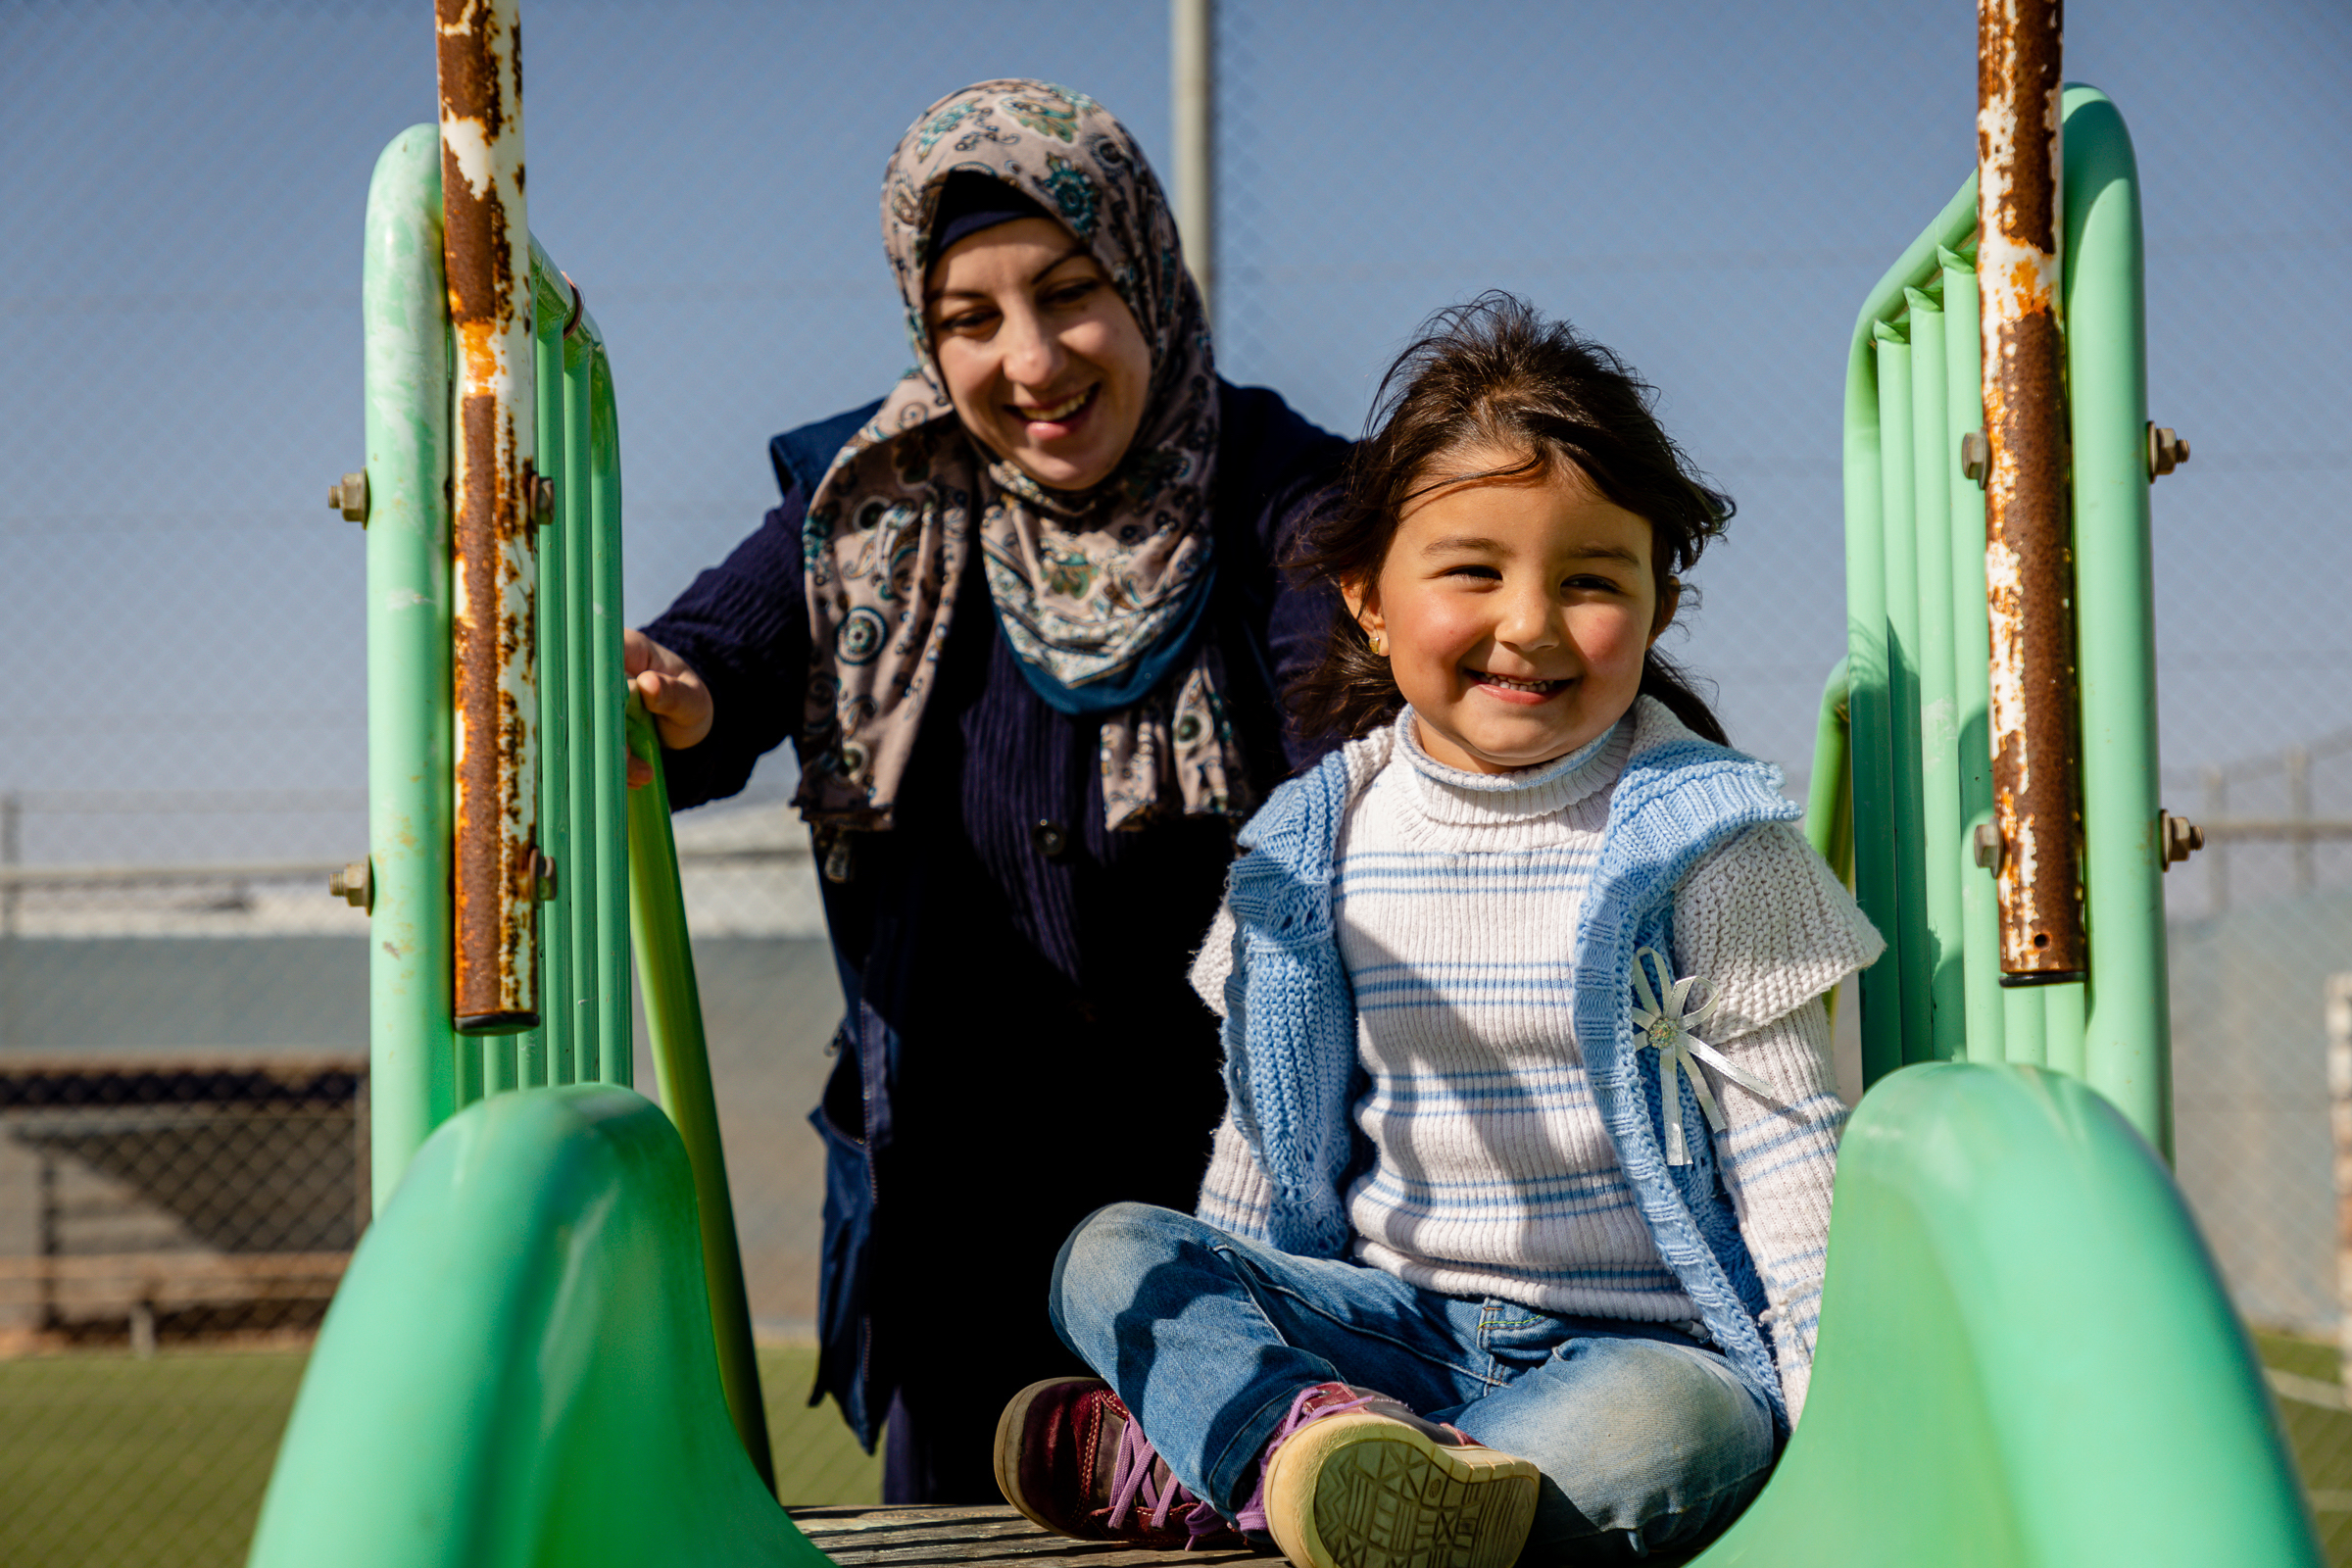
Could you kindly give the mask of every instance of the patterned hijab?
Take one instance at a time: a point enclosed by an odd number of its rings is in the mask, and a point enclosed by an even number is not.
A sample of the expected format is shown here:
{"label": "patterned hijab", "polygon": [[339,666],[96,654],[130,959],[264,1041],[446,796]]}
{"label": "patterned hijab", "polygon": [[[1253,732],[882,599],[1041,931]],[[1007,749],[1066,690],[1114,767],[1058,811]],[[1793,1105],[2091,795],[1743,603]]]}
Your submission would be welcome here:
{"label": "patterned hijab", "polygon": [[[1003,632],[1034,691],[1059,711],[1100,718],[1105,825],[1131,829],[1171,813],[1244,815],[1251,804],[1221,692],[1225,677],[1211,640],[1199,635],[1215,572],[1209,511],[1219,415],[1205,318],[1160,186],[1123,126],[1091,98],[1041,82],[1015,79],[980,82],[936,103],[907,129],[885,172],[883,233],[917,363],[839,455],[811,497],[803,533],[813,652],[805,710],[806,761],[797,802],[809,821],[887,830],[975,545]],[[1127,454],[1109,476],[1086,492],[1051,491],[972,439],[955,414],[925,326],[924,290],[935,217],[949,175],[961,172],[999,179],[1060,220],[1099,262],[1139,325],[1152,357],[1147,407]]]}

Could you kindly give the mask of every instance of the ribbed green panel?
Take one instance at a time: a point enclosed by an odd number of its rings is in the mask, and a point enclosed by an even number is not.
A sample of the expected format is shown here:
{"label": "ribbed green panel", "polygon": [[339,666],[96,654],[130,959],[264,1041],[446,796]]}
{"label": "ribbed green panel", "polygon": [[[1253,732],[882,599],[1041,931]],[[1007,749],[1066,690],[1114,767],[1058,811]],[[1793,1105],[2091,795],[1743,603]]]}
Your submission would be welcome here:
{"label": "ribbed green panel", "polygon": [[1947,1060],[1967,1057],[1962,924],[1957,847],[1960,830],[1951,572],[1950,471],[1957,464],[1956,452],[1946,443],[1948,389],[1942,309],[1936,297],[1924,289],[1906,289],[1912,382],[1913,470],[1917,539],[1922,819],[1921,853],[1928,934],[1934,1058]]}
{"label": "ribbed green panel", "polygon": [[1983,428],[1979,292],[1972,260],[1954,248],[1937,252],[1941,274],[1947,394],[1944,449],[1949,504],[1954,687],[1955,768],[1958,782],[1959,839],[1953,850],[1961,908],[1967,1057],[1980,1062],[2005,1060],[2004,1007],[1999,985],[1998,900],[1992,872],[1975,863],[1975,832],[1993,820],[1988,718],[1990,646],[1985,552],[1985,500],[1982,485],[1962,472],[1957,456],[1962,436]]}
{"label": "ribbed green panel", "polygon": [[451,811],[450,529],[448,504],[450,361],[441,239],[440,148],[436,125],[412,126],[387,145],[372,172],[365,223],[363,294],[366,443],[371,509],[366,531],[369,851],[375,893],[369,920],[370,1191],[377,1210],[388,1200],[415,1152],[459,1103],[458,1047],[451,1023],[449,901]]}
{"label": "ribbed green panel", "polygon": [[2135,159],[2128,130],[2111,102],[2093,88],[2076,86],[2065,93],[2065,300],[2073,456],[2091,989],[2082,1070],[2158,1149],[2171,1151],[2169,1015],[2157,741],[2141,236]]}
{"label": "ribbed green panel", "polygon": [[1919,546],[1914,506],[1911,351],[1900,328],[1882,321],[1874,329],[1878,366],[1888,664],[1890,760],[1897,897],[1894,941],[1902,977],[1902,1059],[1905,1064],[1935,1058],[1930,936],[1922,850],[1926,838],[1922,803],[1919,658]]}
{"label": "ribbed green panel", "polygon": [[[1973,173],[1927,230],[1887,269],[1859,311],[1851,339],[1845,388],[1843,450],[1848,634],[1847,677],[1853,797],[1854,883],[1858,901],[1884,933],[1897,933],[1897,888],[1889,700],[1882,452],[1875,328],[1901,308],[1904,287],[1926,275],[1938,246],[1963,243],[1974,223],[1976,181]],[[1863,1070],[1867,1085],[1902,1064],[1902,985],[1899,956],[1892,947],[1861,976]]]}

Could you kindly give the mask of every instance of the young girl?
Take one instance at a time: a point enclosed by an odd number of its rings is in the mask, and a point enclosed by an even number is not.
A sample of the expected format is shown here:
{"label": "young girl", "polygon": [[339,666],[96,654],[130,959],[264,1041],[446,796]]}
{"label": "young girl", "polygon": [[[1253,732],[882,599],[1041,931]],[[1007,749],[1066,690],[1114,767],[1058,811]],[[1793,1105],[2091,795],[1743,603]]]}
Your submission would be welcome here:
{"label": "young girl", "polygon": [[1384,383],[1382,428],[1360,448],[1346,504],[1312,536],[1306,566],[1335,584],[1346,609],[1322,663],[1293,696],[1302,723],[1332,726],[1348,742],[1253,817],[1193,982],[1223,1020],[1228,1104],[1195,1216],[1126,1203],[1091,1215],[1063,1248],[1049,1301],[1058,1331],[1103,1379],[1033,1385],[1005,1409],[996,1454],[1000,1485],[1029,1518],[1064,1534],[1164,1544],[1268,1533],[1298,1564],[1501,1568],[1517,1559],[1593,1561],[1694,1548],[1757,1492],[1805,1398],[1842,1107],[1833,1088],[1823,995],[1883,944],[1797,829],[1773,768],[1729,750],[1713,715],[1652,645],[1674,617],[1680,582],[1730,509],[1697,482],[1649,411],[1647,391],[1609,353],[1501,295],[1442,315]]}

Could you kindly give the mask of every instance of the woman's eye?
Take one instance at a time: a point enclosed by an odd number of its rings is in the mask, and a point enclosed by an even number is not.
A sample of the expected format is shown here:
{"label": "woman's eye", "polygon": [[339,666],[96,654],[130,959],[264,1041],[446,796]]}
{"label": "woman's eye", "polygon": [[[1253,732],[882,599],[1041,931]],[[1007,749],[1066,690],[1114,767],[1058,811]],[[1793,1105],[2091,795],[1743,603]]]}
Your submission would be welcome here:
{"label": "woman's eye", "polygon": [[966,334],[982,329],[993,320],[993,313],[975,310],[956,314],[941,319],[939,330],[952,333]]}
{"label": "woman's eye", "polygon": [[1057,308],[1067,308],[1084,300],[1099,286],[1098,279],[1085,278],[1056,286],[1048,291],[1046,298],[1049,305]]}

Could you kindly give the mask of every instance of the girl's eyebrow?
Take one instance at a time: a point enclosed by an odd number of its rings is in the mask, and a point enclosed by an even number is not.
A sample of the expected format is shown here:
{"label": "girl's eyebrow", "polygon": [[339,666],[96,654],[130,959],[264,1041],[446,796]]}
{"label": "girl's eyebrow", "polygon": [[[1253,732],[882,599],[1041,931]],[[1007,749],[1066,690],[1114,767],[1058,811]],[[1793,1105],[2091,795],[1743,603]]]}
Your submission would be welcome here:
{"label": "girl's eyebrow", "polygon": [[[1426,557],[1459,551],[1472,552],[1504,553],[1504,547],[1491,538],[1467,535],[1451,535],[1433,540],[1424,546],[1421,553]],[[1644,565],[1636,552],[1619,545],[1592,543],[1567,551],[1569,558],[1587,561],[1613,561],[1638,569]]]}
{"label": "girl's eyebrow", "polygon": [[[1041,279],[1071,259],[1091,254],[1084,244],[1074,244],[1069,248],[1041,267],[1026,279],[1023,286],[1033,286]],[[945,298],[986,298],[988,291],[976,289],[954,289],[934,288],[926,292],[925,299],[927,304]]]}

